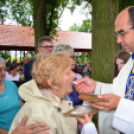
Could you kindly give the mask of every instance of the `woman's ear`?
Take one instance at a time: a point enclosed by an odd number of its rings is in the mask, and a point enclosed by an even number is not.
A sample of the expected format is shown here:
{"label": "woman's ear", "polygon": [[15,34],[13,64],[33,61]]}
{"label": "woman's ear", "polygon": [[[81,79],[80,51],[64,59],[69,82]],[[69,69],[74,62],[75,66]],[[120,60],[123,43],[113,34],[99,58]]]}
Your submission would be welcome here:
{"label": "woman's ear", "polygon": [[58,86],[53,84],[52,83],[50,79],[48,79],[47,82],[49,86],[53,89],[58,90]]}

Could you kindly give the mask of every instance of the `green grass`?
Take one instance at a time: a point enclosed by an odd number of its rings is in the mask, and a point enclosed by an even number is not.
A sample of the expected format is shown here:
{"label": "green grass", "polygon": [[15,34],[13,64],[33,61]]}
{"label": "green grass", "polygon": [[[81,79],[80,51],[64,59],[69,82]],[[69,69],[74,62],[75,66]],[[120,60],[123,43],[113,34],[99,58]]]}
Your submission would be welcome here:
{"label": "green grass", "polygon": [[[11,61],[12,63],[13,61],[13,60],[17,59],[15,57],[11,57]],[[21,63],[23,61],[24,57],[21,57]],[[20,64],[20,58],[18,56],[17,60],[19,61]],[[10,60],[10,58],[8,58],[7,61]]]}

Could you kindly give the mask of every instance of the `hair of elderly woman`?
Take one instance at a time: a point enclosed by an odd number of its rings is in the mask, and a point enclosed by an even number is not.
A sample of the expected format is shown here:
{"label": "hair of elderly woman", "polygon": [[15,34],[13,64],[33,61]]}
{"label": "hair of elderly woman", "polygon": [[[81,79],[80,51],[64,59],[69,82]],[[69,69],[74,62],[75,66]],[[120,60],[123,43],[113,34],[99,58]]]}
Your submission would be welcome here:
{"label": "hair of elderly woman", "polygon": [[115,58],[114,61],[114,78],[118,75],[119,71],[118,72],[118,68],[116,64],[116,59],[118,58],[123,60],[125,65],[126,63],[131,56],[132,55],[128,52],[122,51],[123,52],[119,52]]}
{"label": "hair of elderly woman", "polygon": [[60,87],[62,82],[62,78],[64,70],[68,68],[70,65],[71,67],[71,59],[62,52],[55,52],[55,53],[47,55],[42,54],[40,53],[36,55],[35,59],[36,59],[33,66],[32,72],[32,76],[35,81],[40,89],[46,89],[50,88],[50,87],[47,82],[47,81],[49,78],[52,84],[57,86]]}
{"label": "hair of elderly woman", "polygon": [[6,60],[1,57],[0,58],[0,64],[6,64]]}
{"label": "hair of elderly woman", "polygon": [[57,44],[59,45],[55,45],[53,49],[53,52],[57,52],[60,51],[64,52],[69,51],[74,52],[74,50],[70,45],[66,44]]}

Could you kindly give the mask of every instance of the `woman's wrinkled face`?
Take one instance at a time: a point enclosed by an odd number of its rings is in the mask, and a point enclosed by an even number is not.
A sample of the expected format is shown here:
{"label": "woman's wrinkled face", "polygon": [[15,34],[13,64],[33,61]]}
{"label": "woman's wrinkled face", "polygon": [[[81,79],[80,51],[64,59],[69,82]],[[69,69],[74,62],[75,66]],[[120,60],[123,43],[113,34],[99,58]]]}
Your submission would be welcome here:
{"label": "woman's wrinkled face", "polygon": [[123,67],[125,64],[123,60],[119,58],[117,58],[116,61],[116,63],[118,71],[120,71]]}
{"label": "woman's wrinkled face", "polygon": [[63,98],[67,95],[72,92],[72,83],[75,77],[75,73],[71,70],[71,67],[69,67],[63,71],[63,75],[62,84],[59,90],[60,94],[60,98]]}
{"label": "woman's wrinkled face", "polygon": [[70,57],[72,61],[71,65],[71,69],[72,71],[75,67],[76,62],[75,61],[75,57],[74,52],[68,51],[66,51],[65,54]]}
{"label": "woman's wrinkled face", "polygon": [[4,64],[0,64],[0,81],[3,81],[5,77],[6,73],[6,65]]}

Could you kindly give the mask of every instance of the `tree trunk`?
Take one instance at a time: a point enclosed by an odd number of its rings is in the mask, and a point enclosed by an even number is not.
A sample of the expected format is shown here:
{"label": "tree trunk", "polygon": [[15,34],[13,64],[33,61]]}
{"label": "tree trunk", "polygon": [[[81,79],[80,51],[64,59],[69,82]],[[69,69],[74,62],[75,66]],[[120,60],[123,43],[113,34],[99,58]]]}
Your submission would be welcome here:
{"label": "tree trunk", "polygon": [[44,18],[45,10],[46,2],[45,4],[46,0],[33,0],[33,16],[34,30],[35,34],[34,32],[35,40],[35,53],[39,52],[38,51],[38,39],[44,36],[44,25],[45,27],[44,22],[45,24]]}
{"label": "tree trunk", "polygon": [[93,0],[92,4],[93,10],[93,27],[92,31],[93,35],[92,47],[92,76],[95,80],[107,83],[111,83],[113,79],[113,62],[114,58],[119,50],[120,49],[120,45],[116,44],[116,40],[114,36],[114,22],[117,15],[119,11],[119,1],[117,0]]}

